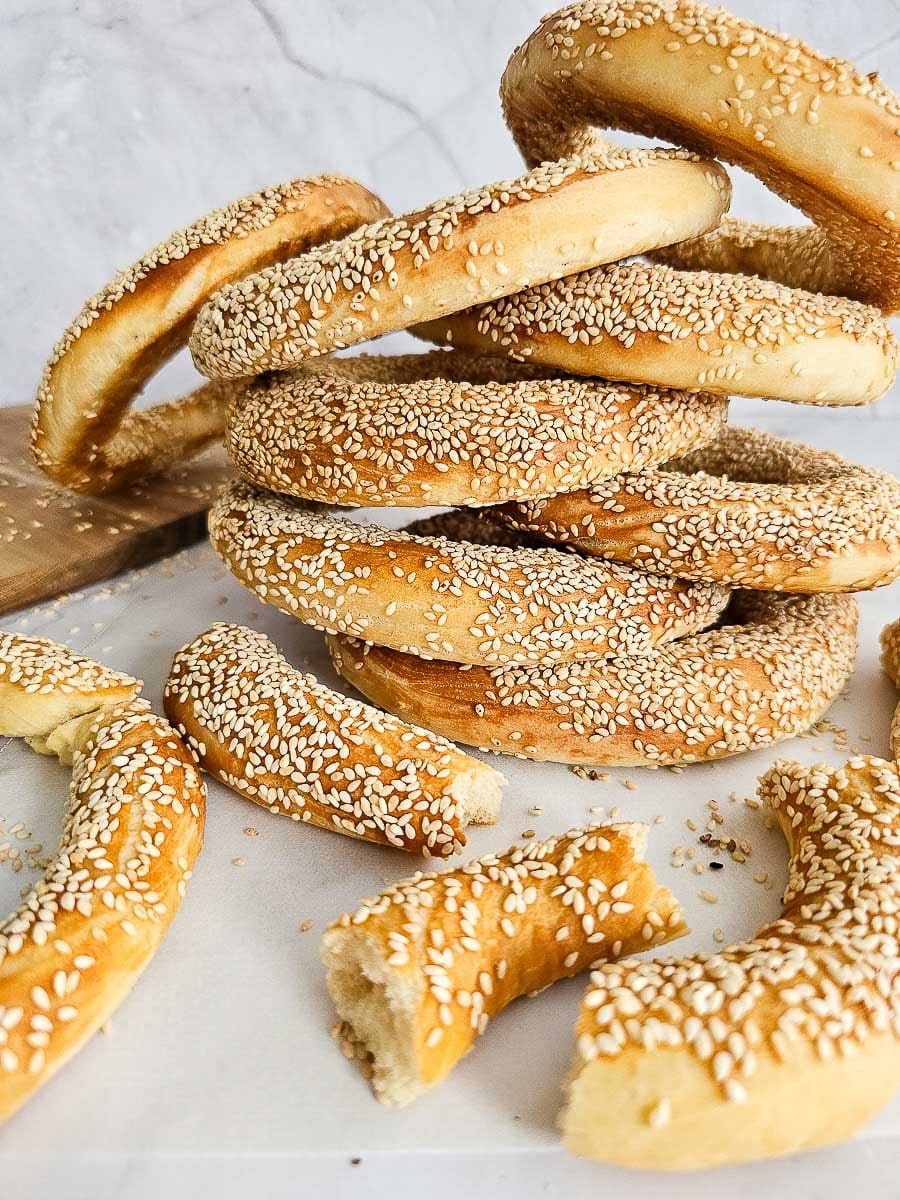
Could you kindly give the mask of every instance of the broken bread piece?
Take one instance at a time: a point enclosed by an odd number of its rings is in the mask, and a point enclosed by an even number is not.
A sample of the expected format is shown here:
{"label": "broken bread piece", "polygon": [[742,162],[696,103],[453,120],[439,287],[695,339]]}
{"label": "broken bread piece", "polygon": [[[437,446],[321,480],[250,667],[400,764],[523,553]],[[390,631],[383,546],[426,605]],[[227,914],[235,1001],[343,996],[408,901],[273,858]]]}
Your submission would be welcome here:
{"label": "broken bread piece", "polygon": [[323,936],[321,953],[328,972],[327,983],[340,1020],[338,1030],[352,1057],[364,1059],[377,1097],[387,1104],[405,1105],[446,1076],[498,1012],[516,997],[536,992],[601,960],[630,955],[687,933],[680,906],[643,861],[648,828],[638,823],[579,829],[482,858],[451,872],[413,875],[336,921]]}
{"label": "broken bread piece", "polygon": [[493,824],[497,819],[504,776],[444,738],[336,692],[290,665],[267,636],[247,627],[218,623],[177,652],[163,697],[166,713],[197,755],[202,767],[225,785],[267,810],[358,838],[437,857],[458,853],[465,842],[464,828],[470,823]]}

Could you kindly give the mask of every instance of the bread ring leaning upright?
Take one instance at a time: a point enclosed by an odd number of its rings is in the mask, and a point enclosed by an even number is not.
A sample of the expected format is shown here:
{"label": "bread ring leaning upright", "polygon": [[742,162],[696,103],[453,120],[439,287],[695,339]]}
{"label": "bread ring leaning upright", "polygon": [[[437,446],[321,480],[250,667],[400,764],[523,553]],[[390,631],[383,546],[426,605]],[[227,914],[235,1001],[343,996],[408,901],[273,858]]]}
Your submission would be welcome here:
{"label": "bread ring leaning upright", "polygon": [[338,237],[388,212],[380,200],[355,181],[339,176],[319,176],[291,181],[242,198],[172,234],[88,300],[55,347],[39,386],[32,433],[34,461],[54,480],[79,492],[98,493],[114,490],[198,452],[221,436],[230,387],[205,385],[181,400],[131,414],[128,407],[147,381],[186,341],[198,309],[218,287],[316,244]]}
{"label": "bread ring leaning upright", "polygon": [[510,58],[500,87],[506,120],[527,162],[556,157],[572,144],[571,131],[596,125],[659,137],[745,168],[817,222],[812,228],[779,230],[732,221],[692,245],[665,250],[663,257],[676,265],[760,274],[793,286],[845,295],[893,311],[900,307],[900,177],[897,133],[900,126],[900,99],[873,74],[862,74],[847,62],[819,54],[797,41],[693,0],[582,0],[546,17]]}
{"label": "bread ring leaning upright", "polygon": [[36,737],[40,748],[73,761],[71,790],[61,842],[42,879],[27,891],[18,909],[0,924],[0,1121],[11,1114],[95,1032],[122,1000],[159,945],[178,908],[202,842],[206,792],[193,758],[168,722],[154,715],[145,701],[136,698],[140,684],[47,640],[0,633],[0,735]]}
{"label": "bread ring leaning upright", "polygon": [[760,781],[759,796],[777,817],[791,850],[790,876],[781,917],[762,928],[752,939],[711,954],[604,965],[592,975],[577,1024],[577,1045],[562,1122],[567,1147],[609,1163],[655,1170],[706,1168],[811,1149],[847,1138],[886,1103],[900,1084],[900,778],[895,764],[858,756],[839,768],[779,762]]}
{"label": "bread ring leaning upright", "polygon": [[341,1021],[340,1031],[351,1053],[367,1062],[377,1097],[388,1104],[405,1104],[445,1077],[499,1011],[517,997],[539,991],[555,981],[576,974],[597,959],[615,959],[671,940],[687,932],[680,906],[643,861],[648,827],[637,824],[592,827],[483,857],[459,869],[404,880],[335,922],[322,937],[322,957],[328,969],[328,987]]}

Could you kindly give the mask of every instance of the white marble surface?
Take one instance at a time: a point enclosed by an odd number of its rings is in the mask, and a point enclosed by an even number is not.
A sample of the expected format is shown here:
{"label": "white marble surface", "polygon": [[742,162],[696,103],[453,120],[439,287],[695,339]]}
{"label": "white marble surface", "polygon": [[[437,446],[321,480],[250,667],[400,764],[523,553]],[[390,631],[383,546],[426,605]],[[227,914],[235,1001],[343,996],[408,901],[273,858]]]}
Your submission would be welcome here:
{"label": "white marble surface", "polygon": [[[686,1197],[707,1186],[715,1197],[744,1197],[752,1191],[819,1200],[862,1189],[871,1197],[895,1197],[900,1168],[900,1107],[897,1103],[850,1146],[796,1160],[686,1179],[648,1178],[577,1162],[560,1151],[553,1125],[581,986],[566,984],[505,1013],[444,1087],[402,1114],[381,1110],[326,1036],[329,1014],[316,954],[317,936],[335,913],[414,867],[407,857],[295,827],[212,787],[207,844],[183,912],[148,973],[102,1035],[0,1133],[0,1197],[140,1200],[198,1195],[271,1197],[405,1195],[426,1187],[433,1196],[545,1196]],[[212,0],[0,0],[1,245],[7,298],[0,335],[0,404],[29,401],[48,347],[88,293],[166,233],[210,208],[274,180],[332,168],[354,174],[398,208],[518,170],[518,156],[501,123],[496,85],[509,52],[540,16],[548,0]],[[689,905],[694,946],[709,946],[715,926],[741,937],[775,911],[785,862],[780,842],[740,803],[728,815],[754,841],[754,868],[770,871],[773,886],[761,888],[735,866],[722,873],[719,906],[698,901],[699,881],[667,867],[671,846],[685,842],[684,817],[702,815],[707,798],[748,795],[775,750],[684,774],[616,772],[608,784],[583,782],[560,767],[503,763],[511,780],[501,827],[472,834],[473,853],[507,844],[530,825],[542,834],[588,818],[590,805],[618,806],[629,815],[667,818],[653,833],[653,859]],[[46,633],[144,677],[155,701],[171,653],[213,619],[255,623],[333,682],[318,636],[253,602],[202,547],[108,587],[13,618],[8,625]],[[740,12],[788,30],[898,82],[899,0],[742,0]],[[897,471],[898,393],[867,409],[841,412],[736,400],[734,416]],[[878,669],[875,639],[883,622],[900,611],[900,585],[862,599],[861,653],[853,685],[834,713],[863,749],[884,753],[892,692]],[[0,810],[51,843],[60,824],[66,777],[63,769],[11,743],[0,747]],[[780,218],[784,207],[751,180],[740,178],[734,212]],[[776,753],[838,760],[828,737],[792,742]],[[150,389],[159,396],[191,384],[191,365],[182,357]],[[24,877],[1,868],[0,905],[12,907]],[[629,773],[640,785],[634,794],[620,786]],[[526,814],[534,802],[546,806],[539,819]]]}

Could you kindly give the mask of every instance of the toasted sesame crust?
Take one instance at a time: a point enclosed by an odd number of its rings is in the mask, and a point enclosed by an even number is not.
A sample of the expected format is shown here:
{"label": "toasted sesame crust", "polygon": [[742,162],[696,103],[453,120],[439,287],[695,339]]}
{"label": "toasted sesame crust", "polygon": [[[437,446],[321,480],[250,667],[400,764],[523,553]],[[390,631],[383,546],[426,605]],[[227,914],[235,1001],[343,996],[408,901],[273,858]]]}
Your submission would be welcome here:
{"label": "toasted sesame crust", "polygon": [[601,661],[564,663],[556,666],[483,668],[423,660],[339,634],[328,639],[336,670],[371,702],[465,744],[531,759],[590,765],[665,765],[717,759],[776,742],[805,730],[826,711],[852,670],[856,644],[857,605],[849,596],[781,597],[764,593],[738,592],[725,618],[732,623],[658,647],[644,655],[622,655]]}
{"label": "toasted sesame crust", "polygon": [[[477,516],[469,517],[472,531],[482,544],[361,525],[236,481],[228,486],[210,512],[209,525],[213,546],[237,578],[265,601],[326,632],[338,631],[430,658],[476,663],[553,662],[625,652],[646,653],[655,645],[709,624],[724,607],[728,593],[717,585],[687,583],[617,564],[589,560],[554,548],[533,549],[490,543]],[[464,518],[456,517],[453,531],[459,534]]]}
{"label": "toasted sesame crust", "polygon": [[619,475],[576,492],[491,509],[487,516],[582,552],[688,578],[719,582],[738,587],[799,593],[857,591],[889,583],[900,574],[900,481],[883,472],[850,463],[839,456],[752,429],[728,427],[710,444],[661,469]]}
{"label": "toasted sesame crust", "polygon": [[880,397],[892,384],[897,365],[898,344],[880,311],[841,297],[807,293],[753,277],[688,271],[637,262],[600,267],[419,326],[412,332],[437,343],[553,366],[565,371],[695,391],[774,398],[819,405],[862,405]]}
{"label": "toasted sesame crust", "polygon": [[225,447],[243,476],[273,491],[323,503],[369,506],[482,505],[576,489],[601,476],[660,463],[714,436],[724,425],[728,404],[722,397],[619,385],[555,375],[552,371],[490,357],[438,350],[418,355],[330,360],[294,371],[265,376],[236,397],[230,408]]}
{"label": "toasted sesame crust", "polygon": [[577,1025],[577,1048],[561,1125],[569,1149],[607,1162],[653,1170],[696,1169],[796,1152],[846,1139],[887,1102],[900,1081],[900,952],[897,935],[900,906],[900,777],[893,763],[857,756],[840,768],[779,762],[760,780],[759,796],[776,817],[789,843],[791,862],[783,913],[749,940],[712,954],[601,965],[591,977]]}
{"label": "toasted sesame crust", "polygon": [[488,856],[449,872],[412,877],[363,902],[354,914],[345,914],[324,933],[321,953],[328,970],[328,987],[341,1021],[340,1033],[352,1053],[366,1062],[377,1098],[388,1104],[405,1104],[444,1078],[501,1009],[514,999],[581,971],[598,958],[613,959],[672,940],[687,931],[680,908],[642,860],[647,837],[646,825],[592,826]]}
{"label": "toasted sesame crust", "polygon": [[214,291],[226,283],[321,242],[340,236],[388,212],[379,200],[359,184],[342,176],[321,176],[295,180],[240,199],[174,233],[91,297],[55,346],[39,386],[32,435],[34,461],[56,481],[78,491],[94,493],[114,490],[192,455],[220,437],[231,387],[207,384],[182,400],[137,413],[128,413],[129,405],[152,375],[186,342],[196,312]]}
{"label": "toasted sesame crust", "polygon": [[[0,639],[0,716],[3,732],[38,731],[48,750],[60,742],[65,753],[73,755],[72,783],[61,845],[41,880],[26,893],[20,907],[0,924],[0,1120],[9,1116],[99,1028],[124,997],[160,943],[177,910],[202,840],[206,793],[193,759],[169,724],[152,713],[145,701],[131,697],[139,684],[46,640],[5,634]],[[117,692],[125,692],[125,703],[114,703]]]}
{"label": "toasted sesame crust", "polygon": [[165,689],[165,712],[197,756],[201,766],[239,794],[270,811],[340,833],[436,857],[457,853],[466,842],[463,830],[470,821],[496,822],[503,778],[496,770],[459,751],[451,742],[326,688],[314,676],[294,670],[265,635],[245,627],[218,623],[177,652]]}
{"label": "toasted sesame crust", "polygon": [[[882,663],[885,671],[894,684],[900,689],[900,619],[886,626],[881,635]],[[891,726],[890,736],[891,752],[895,760],[900,764],[900,704],[895,711]]]}
{"label": "toasted sesame crust", "polygon": [[744,229],[741,260],[731,258],[735,226],[688,248],[683,258],[677,249],[665,251],[667,260],[685,265],[766,272],[783,283],[843,294],[893,312],[900,304],[900,157],[897,152],[900,100],[873,73],[863,75],[847,62],[818,54],[800,42],[691,0],[583,0],[548,16],[510,58],[500,86],[505,118],[527,162],[556,157],[571,141],[571,131],[593,126],[622,129],[666,140],[746,168],[820,226],[821,235],[800,231],[784,236]]}
{"label": "toasted sesame crust", "polygon": [[223,288],[200,313],[189,343],[198,369],[211,378],[228,379],[291,366],[302,361],[566,274],[698,234],[715,226],[730,201],[730,184],[722,168],[682,150],[621,150],[610,148],[541,165],[522,176],[442,199],[419,211],[378,221],[334,243]]}

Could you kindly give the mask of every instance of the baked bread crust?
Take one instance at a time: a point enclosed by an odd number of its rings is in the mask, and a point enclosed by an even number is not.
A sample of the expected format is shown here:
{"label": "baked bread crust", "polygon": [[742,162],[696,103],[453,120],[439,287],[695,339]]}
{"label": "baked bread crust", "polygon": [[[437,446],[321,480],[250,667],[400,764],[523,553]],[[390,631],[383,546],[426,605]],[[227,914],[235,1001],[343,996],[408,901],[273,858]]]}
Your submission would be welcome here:
{"label": "baked bread crust", "polygon": [[292,372],[274,373],[255,381],[234,397],[229,412],[225,447],[241,475],[275,492],[324,503],[367,506],[483,505],[574,490],[600,477],[658,464],[712,438],[724,425],[728,403],[721,397],[630,386],[556,375],[552,371],[490,357],[438,350],[416,355],[325,360]]}
{"label": "baked bread crust", "polygon": [[900,957],[897,914],[900,907],[900,779],[896,766],[875,758],[856,757],[840,768],[779,762],[760,780],[759,795],[778,820],[791,848],[790,874],[782,915],[748,940],[711,954],[600,966],[592,976],[577,1024],[577,1047],[561,1121],[566,1145],[575,1152],[616,1164],[653,1170],[706,1168],[811,1149],[847,1138],[887,1102],[900,1082]]}
{"label": "baked bread crust", "polygon": [[0,1120],[9,1116],[61,1067],[102,1024],[124,998],[162,940],[178,908],[202,842],[206,792],[193,759],[168,722],[152,714],[146,702],[134,696],[140,684],[47,640],[3,633],[0,637],[0,735],[38,737],[45,752],[58,752],[74,766],[62,840],[42,879],[26,892],[18,909],[0,923]]}
{"label": "baked bread crust", "polygon": [[334,243],[222,288],[200,312],[189,343],[199,371],[213,379],[231,379],[285,368],[344,347],[593,266],[698,234],[715,226],[730,203],[730,182],[721,166],[681,150],[626,150],[609,147],[538,166],[524,175],[441,199],[418,211],[377,221]]}
{"label": "baked bread crust", "polygon": [[678,389],[788,400],[799,403],[832,406],[862,405],[879,398],[892,384],[897,366],[899,344],[879,310],[839,296],[803,292],[755,277],[675,269],[635,262],[595,268],[417,326],[411,332],[437,343],[554,367],[568,372]]}
{"label": "baked bread crust", "polygon": [[[895,685],[900,689],[900,619],[886,626],[881,635],[882,657],[882,663],[886,673]],[[900,762],[900,704],[897,706],[892,721],[890,735],[891,752],[895,761]]]}
{"label": "baked bread crust", "polygon": [[669,765],[716,759],[773,743],[808,729],[828,708],[851,673],[856,647],[857,604],[850,595],[781,596],[771,593],[737,592],[722,626],[658,647],[644,655],[624,655],[600,661],[564,663],[556,666],[488,668],[427,661],[339,634],[327,639],[336,670],[371,702],[464,744],[536,760],[589,765]]}

